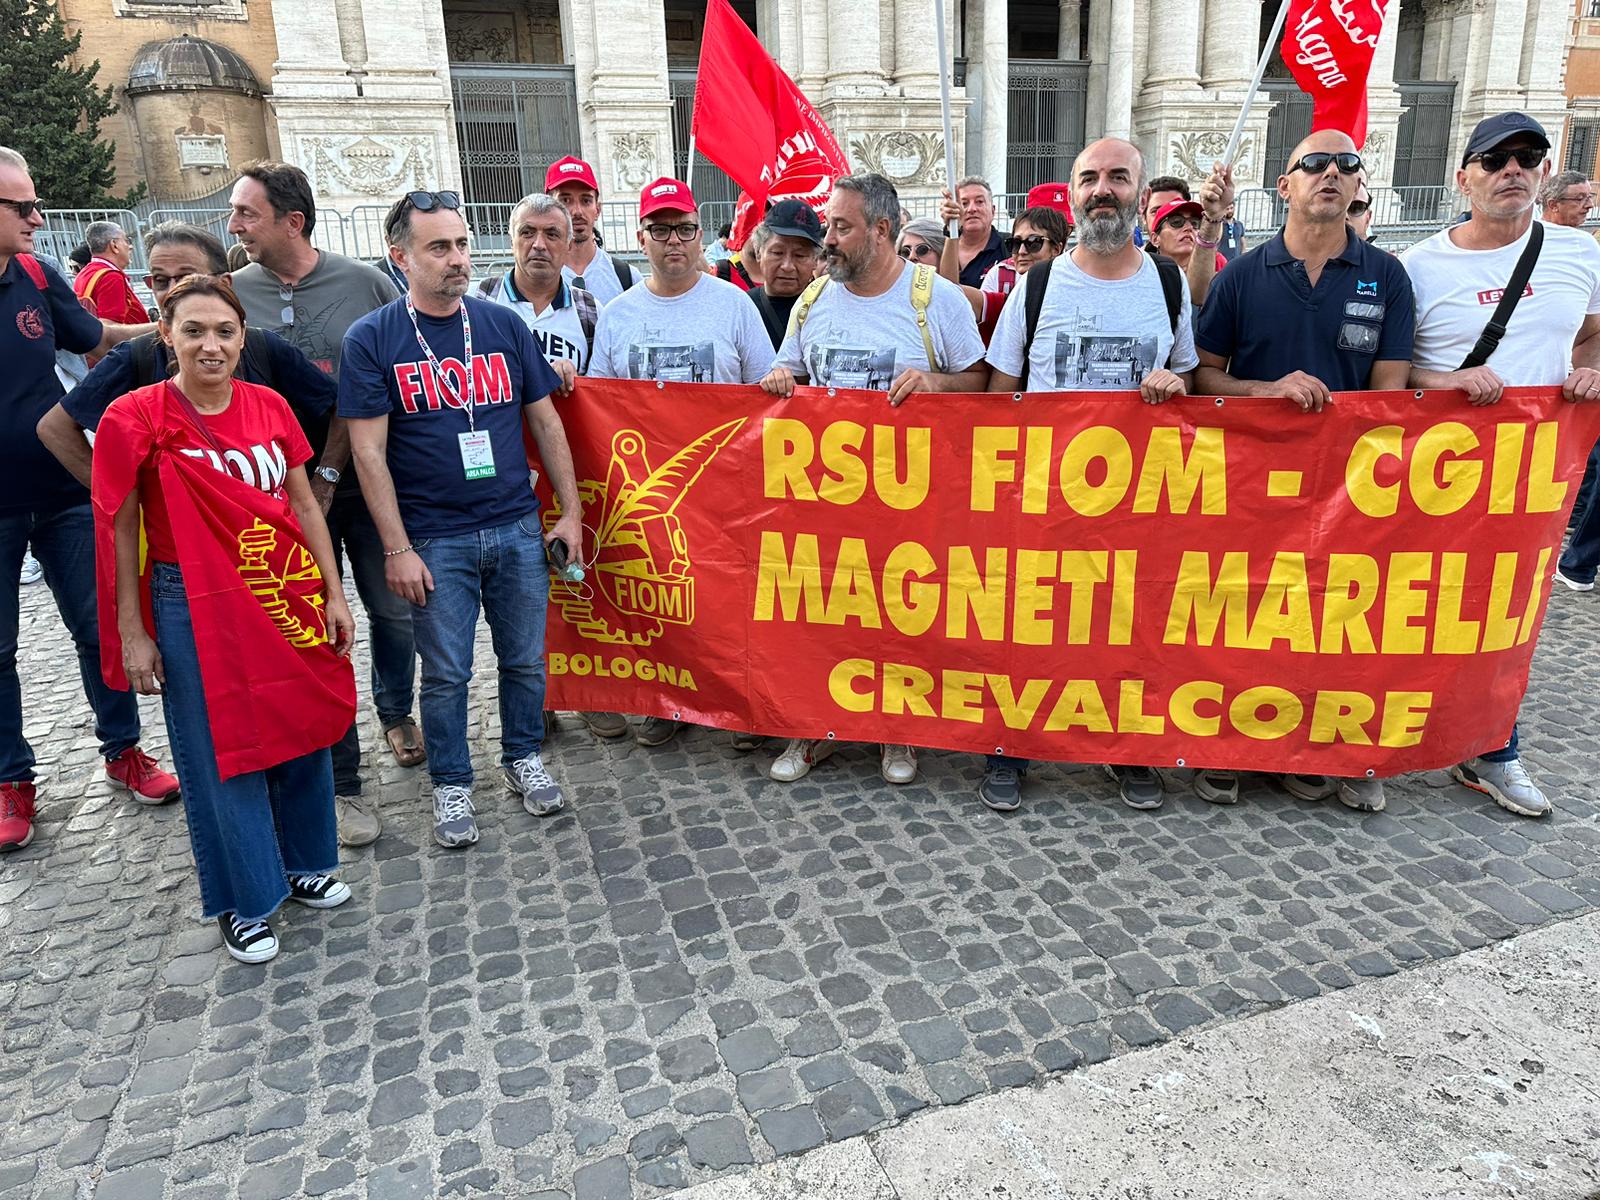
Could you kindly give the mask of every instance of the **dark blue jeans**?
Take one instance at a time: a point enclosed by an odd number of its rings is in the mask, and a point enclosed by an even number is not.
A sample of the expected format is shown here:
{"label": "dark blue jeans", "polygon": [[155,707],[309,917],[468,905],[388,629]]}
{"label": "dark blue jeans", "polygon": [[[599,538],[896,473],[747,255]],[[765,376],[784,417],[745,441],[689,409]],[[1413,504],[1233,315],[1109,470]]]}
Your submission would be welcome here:
{"label": "dark blue jeans", "polygon": [[35,755],[23,735],[21,692],[17,668],[20,613],[20,568],[30,541],[57,607],[75,645],[84,691],[95,716],[95,730],[103,757],[111,758],[139,742],[140,724],[136,698],[131,691],[117,692],[106,685],[101,674],[92,508],[87,504],[47,513],[0,514],[0,783],[33,780]]}
{"label": "dark blue jeans", "polygon": [[[1584,504],[1581,514],[1575,504],[1573,528],[1566,548],[1559,561],[1559,569],[1565,577],[1581,583],[1594,583],[1600,563],[1600,502],[1593,487],[1587,498],[1581,497],[1579,503]],[[1596,445],[1589,458],[1590,470],[1600,472],[1600,444]]]}
{"label": "dark blue jeans", "polygon": [[430,773],[434,784],[472,786],[473,772],[467,737],[468,686],[472,676],[474,643],[480,604],[488,622],[497,663],[503,766],[538,751],[542,744],[545,683],[544,639],[548,596],[548,571],[540,521],[536,513],[512,523],[467,534],[414,540],[415,548],[431,574],[434,586],[425,606],[413,607],[413,628],[421,666],[420,708]]}
{"label": "dark blue jeans", "polygon": [[[374,705],[385,732],[412,714],[416,657],[410,604],[387,588],[382,544],[363,497],[359,493],[336,498],[326,516],[336,561],[348,560],[349,570],[368,619]],[[342,738],[331,748],[336,795],[348,796],[361,794],[359,716]]]}
{"label": "dark blue jeans", "polygon": [[267,769],[220,780],[189,610],[180,569],[173,564],[155,563],[151,583],[156,638],[164,666],[163,706],[174,762],[183,786],[183,800],[205,917],[233,912],[243,920],[263,919],[275,912],[289,894],[287,875],[329,873],[338,866],[330,755],[324,748]]}

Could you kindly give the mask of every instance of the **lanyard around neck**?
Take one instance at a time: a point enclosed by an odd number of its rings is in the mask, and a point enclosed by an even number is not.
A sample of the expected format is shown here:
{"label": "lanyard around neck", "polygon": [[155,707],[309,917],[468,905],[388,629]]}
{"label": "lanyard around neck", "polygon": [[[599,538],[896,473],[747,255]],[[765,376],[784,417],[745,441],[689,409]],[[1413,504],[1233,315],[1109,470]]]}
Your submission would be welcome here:
{"label": "lanyard around neck", "polygon": [[465,298],[461,302],[465,382],[465,396],[447,377],[438,358],[421,331],[412,300],[408,293],[405,298],[405,305],[419,345],[435,375],[437,386],[456,407],[464,407],[471,430],[475,431],[475,374],[473,369],[472,338],[468,308]]}

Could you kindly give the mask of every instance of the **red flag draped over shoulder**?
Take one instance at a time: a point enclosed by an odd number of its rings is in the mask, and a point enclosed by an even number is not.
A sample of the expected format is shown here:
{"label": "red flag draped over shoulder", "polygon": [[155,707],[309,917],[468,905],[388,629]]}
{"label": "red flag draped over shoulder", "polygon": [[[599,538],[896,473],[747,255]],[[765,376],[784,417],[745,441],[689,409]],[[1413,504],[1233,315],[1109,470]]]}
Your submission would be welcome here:
{"label": "red flag draped over shoulder", "polygon": [[[333,744],[348,728],[355,712],[355,684],[350,663],[335,653],[327,638],[322,577],[289,503],[259,490],[176,448],[195,439],[193,423],[163,383],[122,396],[107,412],[97,434],[92,468],[102,672],[109,687],[127,689],[116,615],[115,514],[137,485],[141,466],[154,460],[182,568],[219,774],[223,779],[268,767]],[[153,632],[144,580],[146,626]]]}
{"label": "red flag draped over shoulder", "polygon": [[1367,80],[1390,0],[1290,0],[1281,52],[1284,62],[1302,90],[1312,97],[1314,103],[1313,130],[1336,129],[1349,133],[1358,148],[1364,144],[1367,128]]}

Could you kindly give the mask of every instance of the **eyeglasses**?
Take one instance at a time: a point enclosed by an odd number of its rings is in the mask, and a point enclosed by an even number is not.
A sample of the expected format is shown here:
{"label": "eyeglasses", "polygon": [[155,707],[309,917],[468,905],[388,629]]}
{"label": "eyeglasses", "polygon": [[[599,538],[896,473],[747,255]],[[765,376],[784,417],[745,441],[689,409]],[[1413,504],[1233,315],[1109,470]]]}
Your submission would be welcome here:
{"label": "eyeglasses", "polygon": [[897,249],[897,253],[901,258],[909,260],[914,257],[919,259],[924,257],[933,258],[937,256],[933,247],[925,243],[920,243],[915,245],[903,244]]}
{"label": "eyeglasses", "polygon": [[1349,205],[1347,211],[1347,215],[1351,217],[1359,217],[1365,215],[1370,209],[1370,201],[1354,200]]}
{"label": "eyeglasses", "polygon": [[279,292],[280,299],[285,303],[280,312],[280,321],[283,326],[290,327],[294,324],[296,313],[293,303],[294,295],[293,288],[285,285],[280,285]]}
{"label": "eyeglasses", "polygon": [[1041,235],[1033,235],[1022,237],[1012,235],[1006,238],[1003,243],[1008,253],[1015,255],[1019,250],[1024,249],[1030,254],[1038,255],[1046,245],[1055,245],[1053,240]]}
{"label": "eyeglasses", "polygon": [[1513,157],[1523,170],[1533,170],[1544,161],[1547,150],[1533,147],[1518,147],[1513,149],[1495,149],[1471,156],[1466,160],[1470,163],[1477,161],[1488,174],[1498,174]]}
{"label": "eyeglasses", "polygon": [[656,242],[667,243],[675,236],[680,242],[687,243],[698,239],[701,229],[699,223],[682,223],[680,224],[649,224],[644,227],[648,236]]}
{"label": "eyeglasses", "polygon": [[5,198],[0,198],[0,203],[13,209],[19,218],[25,219],[42,210],[43,201],[38,199],[24,200],[17,200]]}
{"label": "eyeglasses", "polygon": [[1168,228],[1179,231],[1192,228],[1198,230],[1201,225],[1201,219],[1188,214],[1179,213],[1168,217],[1158,226],[1158,230]]}
{"label": "eyeglasses", "polygon": [[1304,155],[1288,168],[1288,173],[1298,170],[1313,174],[1320,174],[1326,170],[1330,163],[1335,165],[1341,174],[1355,174],[1361,170],[1363,165],[1360,155],[1354,152],[1312,152]]}
{"label": "eyeglasses", "polygon": [[1586,208],[1593,207],[1595,202],[1593,196],[1589,194],[1579,194],[1581,195],[1559,197],[1556,202],[1564,204],[1579,204]]}

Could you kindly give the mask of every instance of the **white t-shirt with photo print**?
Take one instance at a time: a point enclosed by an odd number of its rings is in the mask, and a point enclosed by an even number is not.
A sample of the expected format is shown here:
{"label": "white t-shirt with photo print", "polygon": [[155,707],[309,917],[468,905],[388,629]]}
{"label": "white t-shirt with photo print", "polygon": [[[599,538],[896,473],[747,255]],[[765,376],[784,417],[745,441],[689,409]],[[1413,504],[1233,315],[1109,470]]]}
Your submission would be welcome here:
{"label": "white t-shirt with photo print", "polygon": [[630,289],[601,309],[596,330],[594,351],[588,374],[593,377],[705,383],[756,383],[767,373],[772,359],[771,342],[756,306],[738,286],[703,274],[689,291],[671,298],[658,296],[645,284]]}

